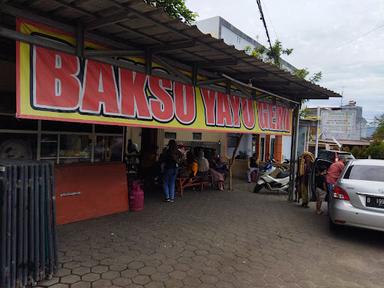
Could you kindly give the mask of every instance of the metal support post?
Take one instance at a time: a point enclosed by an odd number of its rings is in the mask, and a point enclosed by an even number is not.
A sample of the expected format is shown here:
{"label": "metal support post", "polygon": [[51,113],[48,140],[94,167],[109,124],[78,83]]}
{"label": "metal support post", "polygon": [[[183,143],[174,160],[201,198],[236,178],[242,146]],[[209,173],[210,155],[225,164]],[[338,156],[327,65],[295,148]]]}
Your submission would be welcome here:
{"label": "metal support post", "polygon": [[316,135],[315,152],[315,157],[316,159],[318,155],[319,139],[319,131],[320,115],[320,108],[318,105],[317,110],[317,118],[316,131]]}
{"label": "metal support post", "polygon": [[292,134],[291,147],[290,168],[290,180],[288,198],[289,202],[294,200],[295,184],[296,177],[297,149],[298,140],[299,118],[299,113],[300,105],[298,105],[294,108],[293,112],[292,123]]}

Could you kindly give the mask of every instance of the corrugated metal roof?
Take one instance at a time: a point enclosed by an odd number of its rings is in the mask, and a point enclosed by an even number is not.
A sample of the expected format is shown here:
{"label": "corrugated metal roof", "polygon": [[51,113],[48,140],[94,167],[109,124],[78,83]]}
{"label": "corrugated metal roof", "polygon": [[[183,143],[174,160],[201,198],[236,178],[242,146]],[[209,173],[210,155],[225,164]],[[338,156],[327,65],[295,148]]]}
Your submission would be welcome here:
{"label": "corrugated metal roof", "polygon": [[8,1],[6,5],[16,7],[63,23],[74,27],[76,23],[81,23],[87,27],[95,27],[91,32],[95,34],[133,48],[142,49],[159,45],[169,45],[191,39],[194,43],[189,47],[161,51],[162,56],[190,66],[197,65],[206,71],[219,76],[223,73],[242,82],[248,83],[252,82],[254,86],[286,97],[292,100],[309,99],[326,99],[330,97],[341,97],[341,95],[312,83],[298,78],[289,73],[246,54],[226,44],[222,41],[200,31],[195,25],[191,26],[171,18],[161,9],[148,5],[141,0],[16,0]]}

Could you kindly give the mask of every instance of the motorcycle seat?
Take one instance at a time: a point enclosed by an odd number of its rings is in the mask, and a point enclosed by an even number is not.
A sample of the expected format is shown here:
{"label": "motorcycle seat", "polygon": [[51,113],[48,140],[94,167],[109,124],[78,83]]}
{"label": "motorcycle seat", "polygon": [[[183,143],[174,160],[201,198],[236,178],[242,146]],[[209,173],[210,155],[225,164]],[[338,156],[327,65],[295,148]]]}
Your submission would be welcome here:
{"label": "motorcycle seat", "polygon": [[284,178],[288,177],[290,173],[287,171],[282,171],[275,177],[278,179]]}

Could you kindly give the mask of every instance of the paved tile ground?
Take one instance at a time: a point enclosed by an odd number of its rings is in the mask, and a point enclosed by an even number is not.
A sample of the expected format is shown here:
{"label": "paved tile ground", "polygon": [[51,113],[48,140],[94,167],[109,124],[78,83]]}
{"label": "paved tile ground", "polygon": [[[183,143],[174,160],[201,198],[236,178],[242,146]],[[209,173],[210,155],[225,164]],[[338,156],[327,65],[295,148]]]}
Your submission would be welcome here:
{"label": "paved tile ground", "polygon": [[188,191],[182,200],[173,203],[161,203],[154,198],[147,201],[144,211],[136,213],[124,213],[59,227],[58,236],[59,241],[60,269],[56,277],[48,281],[40,283],[40,287],[60,288],[65,287],[144,287],[148,288],[163,287],[215,287],[219,288],[236,287],[384,287],[384,233],[352,229],[347,229],[336,234],[329,233],[326,216],[316,216],[313,207],[309,209],[299,208],[296,203],[287,202],[284,196],[256,194],[250,193],[251,185],[236,185],[236,192],[205,191],[201,192]]}

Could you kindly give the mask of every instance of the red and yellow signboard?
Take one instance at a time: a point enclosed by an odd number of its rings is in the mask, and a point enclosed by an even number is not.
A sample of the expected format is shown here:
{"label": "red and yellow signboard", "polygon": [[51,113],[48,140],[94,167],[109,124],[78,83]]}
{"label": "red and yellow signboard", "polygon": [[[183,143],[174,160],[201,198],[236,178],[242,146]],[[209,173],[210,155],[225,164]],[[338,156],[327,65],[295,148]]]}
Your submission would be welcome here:
{"label": "red and yellow signboard", "polygon": [[[200,88],[187,84],[144,74],[108,64],[75,56],[41,47],[17,42],[17,116],[21,118],[41,119],[116,125],[162,128],[173,128],[215,131],[235,133],[263,133],[290,134],[292,114],[290,108],[265,102],[256,101],[248,98],[231,95],[205,88]],[[18,30],[24,34],[33,34],[63,42],[69,45],[75,45],[74,36],[44,26],[22,20],[18,20]],[[99,45],[86,41],[86,47],[94,49],[103,49]]]}

